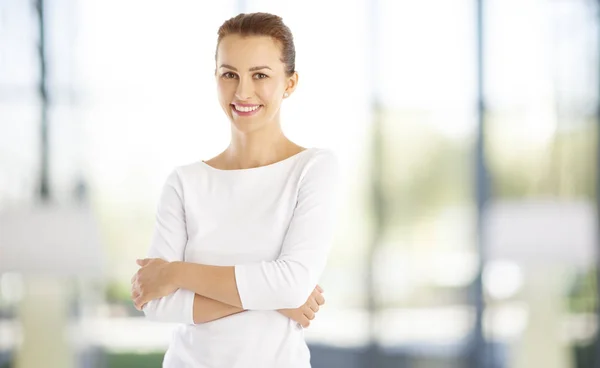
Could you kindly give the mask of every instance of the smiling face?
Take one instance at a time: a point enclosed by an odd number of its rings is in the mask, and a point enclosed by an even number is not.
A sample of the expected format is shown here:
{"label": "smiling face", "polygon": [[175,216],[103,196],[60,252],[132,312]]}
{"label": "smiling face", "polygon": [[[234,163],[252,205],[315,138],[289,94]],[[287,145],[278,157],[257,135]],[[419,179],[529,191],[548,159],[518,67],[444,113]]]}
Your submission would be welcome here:
{"label": "smiling face", "polygon": [[233,34],[225,37],[220,42],[217,50],[216,67],[216,76],[219,102],[224,111],[236,129],[245,132],[253,131],[269,125],[279,124],[279,114],[280,106],[285,94],[291,95],[296,86],[298,78],[297,72],[290,76],[286,75],[285,65],[281,60],[281,48],[275,40],[268,36],[242,36]]}

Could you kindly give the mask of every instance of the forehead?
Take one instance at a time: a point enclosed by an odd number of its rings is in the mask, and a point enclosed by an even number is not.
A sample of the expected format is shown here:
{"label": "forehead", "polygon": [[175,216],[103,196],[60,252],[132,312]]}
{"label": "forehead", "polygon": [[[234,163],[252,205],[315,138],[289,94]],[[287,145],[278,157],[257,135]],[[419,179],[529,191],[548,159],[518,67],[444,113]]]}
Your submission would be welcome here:
{"label": "forehead", "polygon": [[267,65],[272,68],[284,65],[281,59],[281,49],[279,45],[275,40],[268,36],[250,36],[230,35],[223,38],[220,43],[217,52],[217,65],[226,64],[231,65],[237,68],[245,68],[260,65]]}

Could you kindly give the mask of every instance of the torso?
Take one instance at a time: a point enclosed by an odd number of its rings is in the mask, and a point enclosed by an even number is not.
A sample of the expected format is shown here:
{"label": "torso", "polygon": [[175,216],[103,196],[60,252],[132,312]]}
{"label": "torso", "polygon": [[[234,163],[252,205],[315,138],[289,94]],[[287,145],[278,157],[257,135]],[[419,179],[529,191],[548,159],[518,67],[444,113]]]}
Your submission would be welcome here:
{"label": "torso", "polygon": [[[272,164],[256,168],[232,170],[219,168],[219,161],[215,159],[195,163],[181,169],[188,239],[184,254],[184,261],[223,266],[274,260],[279,256],[284,238],[295,208],[299,186],[307,164],[319,150],[299,147],[295,152]],[[259,367],[310,367],[310,354],[304,340],[303,330],[293,321],[274,311],[251,310],[199,325],[182,325],[175,332],[172,343],[165,357],[165,367]]]}

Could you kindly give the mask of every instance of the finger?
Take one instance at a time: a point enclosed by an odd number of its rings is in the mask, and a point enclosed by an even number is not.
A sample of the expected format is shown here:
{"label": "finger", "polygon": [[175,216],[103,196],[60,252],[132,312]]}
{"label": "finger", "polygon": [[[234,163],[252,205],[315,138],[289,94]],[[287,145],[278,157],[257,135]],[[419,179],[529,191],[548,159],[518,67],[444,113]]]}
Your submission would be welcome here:
{"label": "finger", "polygon": [[138,265],[142,267],[148,264],[150,260],[151,259],[146,258],[144,259],[137,259],[136,262]]}
{"label": "finger", "polygon": [[308,328],[310,325],[310,320],[306,318],[302,318],[300,322],[297,322],[304,328]]}
{"label": "finger", "polygon": [[316,296],[315,297],[316,302],[320,305],[323,305],[325,303],[325,299],[323,295],[321,294],[320,294]]}
{"label": "finger", "polygon": [[137,273],[136,273],[131,277],[130,282],[132,284],[134,283],[137,277]]}
{"label": "finger", "polygon": [[139,283],[136,279],[131,285],[131,290],[135,290],[139,291]]}
{"label": "finger", "polygon": [[303,312],[304,316],[309,320],[313,320],[315,317],[315,312],[309,308],[307,308],[303,310]]}
{"label": "finger", "polygon": [[135,308],[138,310],[142,310],[141,309],[139,306],[141,303],[141,297],[139,296],[137,297],[133,300]]}
{"label": "finger", "polygon": [[315,289],[321,293],[325,292],[324,291],[321,287],[322,286],[317,285]]}
{"label": "finger", "polygon": [[316,313],[317,312],[318,312],[320,307],[319,307],[318,303],[315,302],[317,301],[311,301],[308,305],[311,310]]}
{"label": "finger", "polygon": [[141,311],[143,306],[148,302],[147,298],[145,296],[139,295],[138,297],[134,299],[134,302],[136,309]]}

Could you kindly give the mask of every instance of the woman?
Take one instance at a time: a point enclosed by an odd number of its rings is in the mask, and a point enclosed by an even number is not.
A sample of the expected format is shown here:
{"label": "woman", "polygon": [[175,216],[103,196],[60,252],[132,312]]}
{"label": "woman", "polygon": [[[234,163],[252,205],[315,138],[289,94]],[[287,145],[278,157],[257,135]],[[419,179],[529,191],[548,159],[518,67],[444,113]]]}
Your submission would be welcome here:
{"label": "woman", "polygon": [[166,180],[158,206],[156,226],[148,258],[137,261],[141,267],[132,279],[132,300],[152,320],[182,323],[175,331],[163,363],[163,367],[310,367],[310,356],[300,324],[306,327],[324,301],[317,282],[325,266],[334,227],[335,197],[338,165],[335,155],[328,149],[302,147],[289,140],[282,132],[280,124],[280,108],[282,101],[292,95],[298,83],[292,34],[279,17],[263,13],[239,15],[225,22],[219,29],[216,56],[216,77],[219,101],[231,124],[231,142],[222,153],[211,159],[176,168]]}

